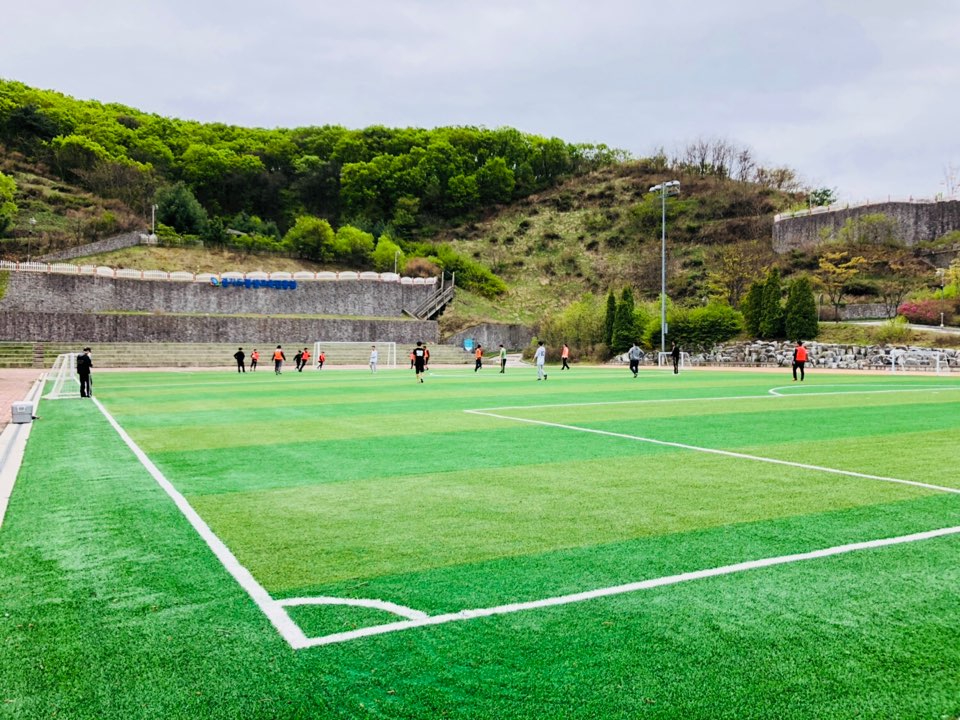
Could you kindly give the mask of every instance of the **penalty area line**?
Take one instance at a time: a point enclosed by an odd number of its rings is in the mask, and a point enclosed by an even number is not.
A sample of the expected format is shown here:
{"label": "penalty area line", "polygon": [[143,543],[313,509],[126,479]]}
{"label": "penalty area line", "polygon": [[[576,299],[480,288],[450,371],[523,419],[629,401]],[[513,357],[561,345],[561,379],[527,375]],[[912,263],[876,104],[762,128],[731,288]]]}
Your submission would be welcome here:
{"label": "penalty area line", "polygon": [[712,448],[703,447],[639,436],[526,418],[521,418],[480,410],[465,410],[466,413],[525,423],[617,438],[739,459],[772,464],[851,477],[912,486],[947,493],[960,494],[960,489],[914,481],[851,471],[748,454]]}
{"label": "penalty area line", "polygon": [[960,534],[960,525],[935,530],[888,538],[853,543],[802,553],[760,559],[603,588],[533,601],[514,603],[487,608],[474,609],[410,620],[401,621],[308,639],[294,648],[299,649],[335,644],[388,633],[461,621],[558,606],[625,594],[697,580],[728,575],[758,569],[836,556],[851,553]]}

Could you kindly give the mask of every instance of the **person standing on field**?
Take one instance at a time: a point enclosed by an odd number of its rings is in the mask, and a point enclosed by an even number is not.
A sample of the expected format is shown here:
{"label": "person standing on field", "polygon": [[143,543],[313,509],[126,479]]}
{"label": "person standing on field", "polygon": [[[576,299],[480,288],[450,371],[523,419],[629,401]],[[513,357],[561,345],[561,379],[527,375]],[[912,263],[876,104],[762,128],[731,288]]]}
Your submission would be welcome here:
{"label": "person standing on field", "polygon": [[561,371],[564,370],[570,369],[568,362],[570,351],[568,346],[565,342],[562,347],[561,355],[562,363]]}
{"label": "person standing on field", "polygon": [[246,372],[244,362],[246,357],[241,346],[234,355],[234,357],[237,363],[237,373]]}
{"label": "person standing on field", "polygon": [[369,362],[370,369],[372,373],[377,373],[378,353],[376,346],[372,344]]}
{"label": "person standing on field", "polygon": [[635,379],[638,375],[639,365],[642,356],[642,352],[635,341],[628,352],[629,367]]}
{"label": "person standing on field", "polygon": [[681,355],[681,351],[679,347],[675,341],[672,342],[671,357],[673,366],[673,370],[674,374],[679,374],[679,364]]}
{"label": "person standing on field", "polygon": [[546,351],[543,341],[539,341],[537,350],[535,352],[535,361],[538,375],[537,380],[547,380],[547,375],[544,368],[545,364]]}
{"label": "person standing on field", "polygon": [[424,382],[422,376],[425,369],[425,350],[422,341],[417,341],[416,346],[413,350],[412,353],[414,357],[414,363],[416,374],[416,381],[420,383]]}
{"label": "person standing on field", "polygon": [[430,352],[428,346],[423,342],[424,360],[424,371],[429,370]]}
{"label": "person standing on field", "polygon": [[798,340],[793,353],[793,365],[792,367],[793,381],[797,381],[797,371],[800,370],[800,381],[803,382],[805,375],[805,364],[808,358],[807,350],[804,346],[802,341]]}
{"label": "person standing on field", "polygon": [[325,362],[325,352],[321,351],[320,352],[318,356],[318,370],[322,370],[323,366]]}
{"label": "person standing on field", "polygon": [[482,362],[483,354],[482,345],[478,345],[475,352],[475,372],[482,368]]}
{"label": "person standing on field", "polygon": [[255,348],[251,354],[250,367],[251,372],[256,370],[259,358],[259,351]]}
{"label": "person standing on field", "polygon": [[78,375],[80,386],[80,397],[92,397],[91,384],[92,358],[90,354],[91,350],[89,347],[85,347],[81,353],[76,356],[76,370]]}
{"label": "person standing on field", "polygon": [[280,345],[279,344],[273,354],[273,358],[275,366],[275,374],[277,375],[281,374],[283,364],[285,360],[285,356]]}
{"label": "person standing on field", "polygon": [[295,368],[297,371],[301,371],[302,351],[298,350],[294,357],[295,363]]}
{"label": "person standing on field", "polygon": [[507,361],[507,352],[502,342],[499,346],[500,371],[500,374],[504,374]]}
{"label": "person standing on field", "polygon": [[301,360],[300,373],[308,364],[309,360],[311,356],[308,348],[306,346],[302,352]]}

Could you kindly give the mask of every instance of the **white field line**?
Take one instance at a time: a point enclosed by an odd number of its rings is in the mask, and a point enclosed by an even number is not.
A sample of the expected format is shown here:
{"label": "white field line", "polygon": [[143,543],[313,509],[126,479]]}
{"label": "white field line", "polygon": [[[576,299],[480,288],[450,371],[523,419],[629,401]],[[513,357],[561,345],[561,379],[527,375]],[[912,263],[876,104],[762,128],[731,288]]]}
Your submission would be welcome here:
{"label": "white field line", "polygon": [[668,441],[627,434],[532,419],[515,417],[491,412],[475,410],[465,410],[466,413],[543,426],[575,431],[681,449],[733,458],[797,468],[814,471],[912,486],[948,493],[960,494],[960,489],[896,478],[868,474],[747,454]]}
{"label": "white field line", "polygon": [[301,646],[307,639],[304,633],[293,621],[282,606],[272,598],[269,594],[239,562],[227,547],[213,532],[180,492],[176,490],[173,486],[98,400],[93,398],[94,402],[111,425],[155,480],[171,499],[227,570],[260,608],[284,639],[294,648]]}
{"label": "white field line", "polygon": [[762,568],[830,557],[849,553],[953,535],[960,533],[960,526],[939,529],[896,537],[854,543],[802,553],[742,562],[715,568],[695,571],[539,600],[509,604],[487,608],[474,609],[362,628],[356,630],[308,639],[299,648],[313,647],[343,642],[387,633],[530,610],[558,606],[667,586],[695,580],[721,576]]}
{"label": "white field line", "polygon": [[[857,390],[846,392],[803,392],[783,394],[775,392],[792,386],[780,386],[772,389],[763,394],[731,396],[718,396],[671,398],[652,398],[611,401],[602,401],[499,406],[467,410],[464,412],[479,413],[508,410],[545,409],[561,408],[650,404],[670,404],[674,403],[774,399],[775,398],[844,395],[861,395],[922,392],[947,390],[960,391],[960,386],[931,386],[886,390]],[[848,385],[837,385],[834,387],[863,387],[859,383]]]}

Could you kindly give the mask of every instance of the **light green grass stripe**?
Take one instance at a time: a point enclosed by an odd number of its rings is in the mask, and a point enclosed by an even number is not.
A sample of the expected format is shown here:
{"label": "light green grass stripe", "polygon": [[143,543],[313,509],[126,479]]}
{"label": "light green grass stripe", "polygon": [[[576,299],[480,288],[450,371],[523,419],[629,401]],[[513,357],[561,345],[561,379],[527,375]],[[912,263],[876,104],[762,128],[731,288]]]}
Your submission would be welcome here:
{"label": "light green grass stripe", "polygon": [[680,473],[662,464],[658,456],[534,465],[485,472],[468,471],[329,484],[261,492],[190,496],[191,503],[271,592],[351,578],[364,578],[631,539],[917,497],[927,490],[841,477],[790,467],[769,471],[754,464],[701,454],[690,454]]}

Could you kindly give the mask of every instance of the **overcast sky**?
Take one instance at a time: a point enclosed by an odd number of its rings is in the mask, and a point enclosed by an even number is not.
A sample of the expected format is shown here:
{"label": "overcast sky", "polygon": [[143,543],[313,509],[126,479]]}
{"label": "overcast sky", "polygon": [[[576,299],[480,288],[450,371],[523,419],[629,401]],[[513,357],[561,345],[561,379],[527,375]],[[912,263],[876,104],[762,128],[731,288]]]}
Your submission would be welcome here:
{"label": "overcast sky", "polygon": [[947,170],[960,167],[960,54],[960,2],[953,0],[688,0],[681,2],[638,0],[353,0],[230,0],[53,0],[5,6],[0,43],[0,76],[80,98],[121,103],[166,116],[265,127],[337,124],[356,129],[371,125],[435,127],[445,125],[507,126],[572,142],[605,143],[643,157],[663,146],[669,153],[698,138],[720,138],[751,148],[763,164],[792,166],[809,185],[836,188],[840,198],[931,197],[948,189]]}

